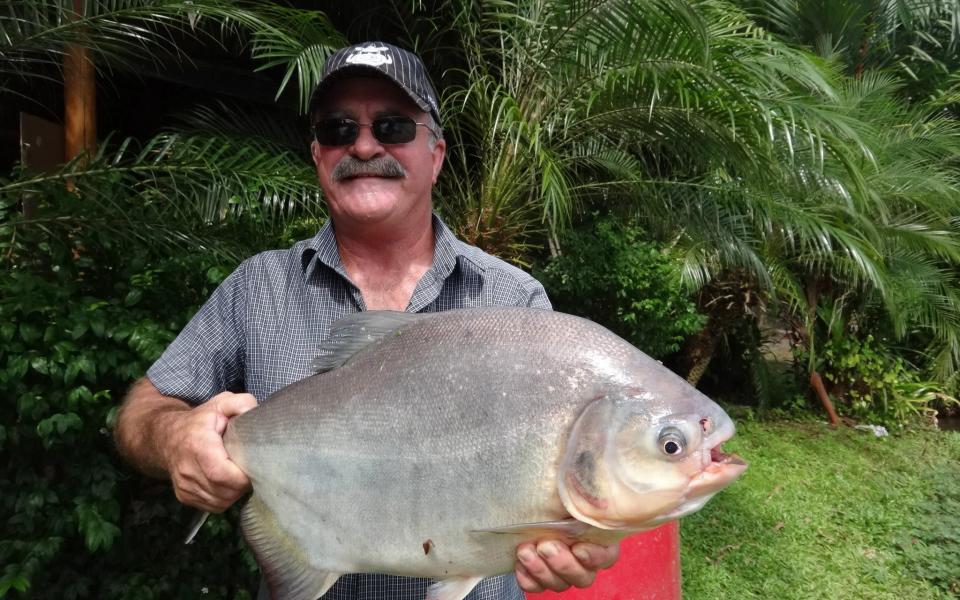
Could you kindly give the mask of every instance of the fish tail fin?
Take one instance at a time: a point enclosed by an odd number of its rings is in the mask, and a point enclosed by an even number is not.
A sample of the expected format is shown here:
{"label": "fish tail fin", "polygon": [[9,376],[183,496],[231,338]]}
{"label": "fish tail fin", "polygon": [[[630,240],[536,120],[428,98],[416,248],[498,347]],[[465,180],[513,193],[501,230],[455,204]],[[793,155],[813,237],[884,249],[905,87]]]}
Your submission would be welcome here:
{"label": "fish tail fin", "polygon": [[282,529],[272,511],[254,494],[244,507],[241,514],[241,522],[244,535],[255,555],[270,589],[271,598],[283,598],[289,600],[315,600],[328,591],[342,574],[317,570],[309,561],[300,545]]}

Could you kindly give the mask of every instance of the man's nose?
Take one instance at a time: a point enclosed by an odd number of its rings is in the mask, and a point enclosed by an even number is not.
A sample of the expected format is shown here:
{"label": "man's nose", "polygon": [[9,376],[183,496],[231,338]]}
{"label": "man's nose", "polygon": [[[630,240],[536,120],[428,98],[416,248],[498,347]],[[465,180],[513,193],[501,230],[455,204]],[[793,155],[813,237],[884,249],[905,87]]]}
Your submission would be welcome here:
{"label": "man's nose", "polygon": [[362,160],[367,160],[385,153],[385,148],[373,134],[371,125],[367,124],[362,124],[359,128],[358,136],[351,146],[351,153],[358,158]]}

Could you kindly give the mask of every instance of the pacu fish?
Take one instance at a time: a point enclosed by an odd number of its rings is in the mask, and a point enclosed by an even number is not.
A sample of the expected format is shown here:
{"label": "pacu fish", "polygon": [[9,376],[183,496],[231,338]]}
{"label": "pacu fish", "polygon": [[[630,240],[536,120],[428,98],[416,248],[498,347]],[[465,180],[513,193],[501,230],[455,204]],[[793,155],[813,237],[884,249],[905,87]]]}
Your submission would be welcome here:
{"label": "pacu fish", "polygon": [[427,594],[433,600],[460,600],[484,577],[513,571],[517,544],[527,540],[550,538],[608,543],[690,513],[746,470],[740,458],[720,452],[719,445],[734,434],[734,424],[720,407],[654,360],[608,330],[585,319],[546,310],[491,307],[426,314],[363,312],[338,320],[317,364],[318,374],[281,389],[260,406],[230,421],[224,437],[228,454],[252,481],[253,493],[242,513],[243,530],[276,599],[312,600],[323,594],[343,573],[374,572],[436,579]]}

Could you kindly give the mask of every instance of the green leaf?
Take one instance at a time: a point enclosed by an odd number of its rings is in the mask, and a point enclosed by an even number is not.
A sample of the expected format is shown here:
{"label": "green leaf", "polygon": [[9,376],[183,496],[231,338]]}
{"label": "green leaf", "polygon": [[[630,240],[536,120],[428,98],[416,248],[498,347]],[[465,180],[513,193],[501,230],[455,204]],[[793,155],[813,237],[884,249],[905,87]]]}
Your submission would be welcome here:
{"label": "green leaf", "polygon": [[[86,385],[81,385],[71,389],[67,397],[69,407],[74,411],[79,410],[80,406],[93,400],[93,395],[90,389]],[[68,365],[68,370],[71,365]]]}
{"label": "green leaf", "polygon": [[41,336],[41,332],[40,329],[32,324],[23,321],[19,326],[20,336],[22,340],[28,344],[32,344],[40,340]]}
{"label": "green leaf", "polygon": [[79,416],[75,413],[61,413],[55,414],[39,422],[36,428],[37,433],[47,448],[58,438],[71,431],[78,431],[82,429],[83,423]]}
{"label": "green leaf", "polygon": [[78,502],[76,510],[78,518],[78,529],[83,536],[88,549],[92,552],[102,549],[107,549],[111,547],[114,541],[120,534],[120,529],[114,524],[105,520],[100,514],[95,507],[85,502]]}
{"label": "green leaf", "polygon": [[46,375],[50,373],[50,367],[49,360],[44,356],[35,356],[30,359],[30,365],[32,369],[41,374]]}
{"label": "green leaf", "polygon": [[79,365],[77,361],[70,361],[66,366],[64,372],[64,384],[68,386],[72,385],[80,371]]}
{"label": "green leaf", "polygon": [[19,592],[25,592],[30,586],[30,582],[24,575],[15,573],[5,573],[0,579],[0,597],[4,597],[11,589],[13,589]]}
{"label": "green leaf", "polygon": [[132,307],[140,302],[143,296],[143,290],[136,288],[130,290],[126,296],[124,300],[124,305],[128,307]]}
{"label": "green leaf", "polygon": [[78,319],[73,322],[73,326],[69,329],[69,333],[72,339],[76,340],[83,336],[87,331],[89,327],[87,322],[84,320],[82,321]]}
{"label": "green leaf", "polygon": [[99,312],[95,312],[90,317],[89,322],[89,326],[94,335],[99,338],[103,338],[106,327],[106,320],[103,314]]}
{"label": "green leaf", "polygon": [[91,358],[87,356],[81,356],[76,359],[74,363],[79,371],[84,373],[89,381],[94,382],[97,380],[96,366]]}
{"label": "green leaf", "polygon": [[15,378],[22,378],[27,372],[30,366],[29,358],[23,354],[11,356],[8,360],[8,364],[7,368],[9,373]]}
{"label": "green leaf", "polygon": [[215,284],[219,284],[228,276],[230,271],[220,266],[215,266],[209,268],[206,272],[206,278],[209,283]]}

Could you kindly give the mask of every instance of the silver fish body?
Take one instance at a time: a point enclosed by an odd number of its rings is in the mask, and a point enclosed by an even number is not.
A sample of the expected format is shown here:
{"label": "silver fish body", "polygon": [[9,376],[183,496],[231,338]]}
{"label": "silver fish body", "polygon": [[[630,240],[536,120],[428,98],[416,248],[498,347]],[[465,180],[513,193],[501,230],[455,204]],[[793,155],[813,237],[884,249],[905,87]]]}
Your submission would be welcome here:
{"label": "silver fish body", "polygon": [[721,408],[655,361],[598,324],[562,313],[522,308],[477,308],[431,314],[358,313],[335,324],[329,356],[320,360],[325,371],[278,391],[259,407],[231,421],[224,438],[229,455],[252,480],[254,493],[243,513],[244,530],[276,598],[316,598],[344,573],[376,572],[438,579],[427,597],[443,600],[459,600],[483,577],[513,571],[517,544],[546,537],[611,541],[691,512],[745,470],[743,463],[716,450],[733,432],[733,423]]}

